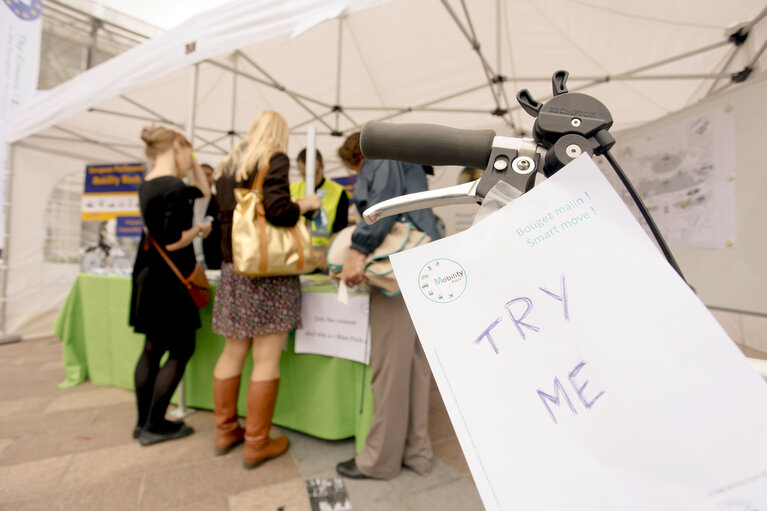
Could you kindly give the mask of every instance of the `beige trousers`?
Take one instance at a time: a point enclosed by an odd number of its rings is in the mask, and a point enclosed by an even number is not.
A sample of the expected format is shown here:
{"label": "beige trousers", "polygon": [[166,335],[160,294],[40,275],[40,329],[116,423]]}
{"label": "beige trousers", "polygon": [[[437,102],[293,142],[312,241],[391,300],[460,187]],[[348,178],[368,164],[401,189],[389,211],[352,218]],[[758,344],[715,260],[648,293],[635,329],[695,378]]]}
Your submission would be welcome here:
{"label": "beige trousers", "polygon": [[365,446],[355,459],[358,469],[367,476],[382,479],[394,478],[404,465],[420,474],[428,474],[431,469],[433,454],[428,433],[429,398],[431,373],[402,296],[388,297],[376,288],[372,288],[370,300],[371,357],[374,415]]}

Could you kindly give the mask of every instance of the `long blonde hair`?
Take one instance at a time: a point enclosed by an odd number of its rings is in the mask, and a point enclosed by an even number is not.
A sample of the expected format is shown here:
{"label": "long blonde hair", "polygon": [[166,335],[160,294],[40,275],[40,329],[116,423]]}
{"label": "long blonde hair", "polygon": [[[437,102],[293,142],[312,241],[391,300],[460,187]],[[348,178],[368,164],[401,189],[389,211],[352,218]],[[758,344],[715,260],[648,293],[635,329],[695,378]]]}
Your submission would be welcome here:
{"label": "long blonde hair", "polygon": [[244,181],[250,176],[258,162],[267,155],[276,152],[287,153],[289,134],[289,129],[286,121],[279,113],[271,111],[264,111],[257,116],[250,128],[247,139],[242,141],[232,149],[219,166],[214,177],[217,179],[224,175],[231,176],[233,173],[236,181]]}

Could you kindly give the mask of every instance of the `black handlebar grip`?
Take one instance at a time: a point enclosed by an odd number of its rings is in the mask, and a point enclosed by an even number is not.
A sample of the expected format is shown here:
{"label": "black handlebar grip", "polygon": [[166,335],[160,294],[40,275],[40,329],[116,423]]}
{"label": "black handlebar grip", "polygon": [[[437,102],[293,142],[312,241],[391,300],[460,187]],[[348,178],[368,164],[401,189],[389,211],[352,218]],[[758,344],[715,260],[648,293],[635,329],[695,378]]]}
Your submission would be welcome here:
{"label": "black handlebar grip", "polygon": [[366,159],[388,159],[426,165],[456,165],[476,168],[484,170],[490,157],[495,131],[490,129],[484,130],[465,130],[430,124],[394,124],[371,120],[364,125],[361,132],[360,145],[361,150]]}

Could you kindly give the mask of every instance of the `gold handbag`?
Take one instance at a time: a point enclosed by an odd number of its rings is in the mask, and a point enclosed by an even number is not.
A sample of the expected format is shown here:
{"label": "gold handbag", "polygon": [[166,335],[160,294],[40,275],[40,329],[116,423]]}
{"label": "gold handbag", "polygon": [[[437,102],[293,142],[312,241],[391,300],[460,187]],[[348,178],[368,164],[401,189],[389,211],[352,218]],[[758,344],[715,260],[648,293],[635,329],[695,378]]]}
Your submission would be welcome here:
{"label": "gold handbag", "polygon": [[263,202],[263,185],[269,169],[270,154],[262,159],[256,178],[251,188],[235,188],[234,193],[236,203],[232,224],[232,251],[234,272],[245,276],[256,277],[295,275],[312,272],[316,267],[314,260],[309,231],[300,219],[294,227],[281,227],[272,225],[266,218]]}
{"label": "gold handbag", "polygon": [[[367,291],[371,285],[376,287],[389,296],[395,296],[400,292],[389,257],[392,254],[423,245],[431,241],[430,236],[416,228],[412,222],[402,222],[396,221],[390,231],[379,246],[372,252],[366,256],[366,263],[363,280],[359,285],[360,290]],[[334,237],[328,249],[327,258],[329,273],[334,280],[338,280],[340,274],[351,246],[352,235],[356,226],[352,225],[345,228]]]}

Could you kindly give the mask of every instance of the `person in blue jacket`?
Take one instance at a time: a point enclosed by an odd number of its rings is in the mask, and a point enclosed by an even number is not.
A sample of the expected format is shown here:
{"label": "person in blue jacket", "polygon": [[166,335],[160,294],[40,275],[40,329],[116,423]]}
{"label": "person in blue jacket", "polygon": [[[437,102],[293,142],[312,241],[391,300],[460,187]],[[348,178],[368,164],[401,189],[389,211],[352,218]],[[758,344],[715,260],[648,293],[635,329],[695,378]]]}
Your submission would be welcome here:
{"label": "person in blue jacket", "polygon": [[[428,433],[428,405],[431,376],[428,364],[401,294],[389,296],[374,286],[370,293],[371,363],[372,371],[371,385],[374,397],[374,415],[364,448],[356,457],[337,465],[337,472],[344,477],[387,479],[395,477],[404,466],[422,475],[427,475],[431,470],[433,454]],[[388,160],[366,160],[359,149],[359,132],[349,136],[338,152],[345,165],[358,176],[354,192],[355,203],[360,213],[379,202],[401,195],[428,190],[425,167],[408,163]],[[395,222],[411,222],[434,240],[440,238],[434,215],[430,209],[423,209],[396,216],[383,218],[371,225],[359,223],[353,232],[351,249],[340,273],[340,279],[353,287],[363,280],[366,256],[381,244]]]}

